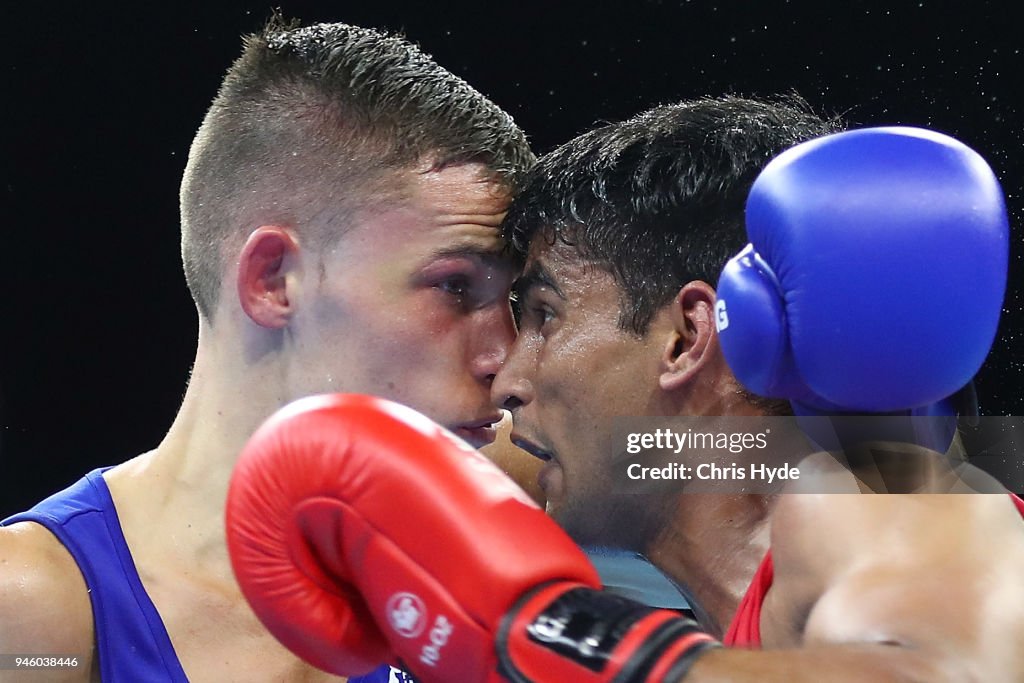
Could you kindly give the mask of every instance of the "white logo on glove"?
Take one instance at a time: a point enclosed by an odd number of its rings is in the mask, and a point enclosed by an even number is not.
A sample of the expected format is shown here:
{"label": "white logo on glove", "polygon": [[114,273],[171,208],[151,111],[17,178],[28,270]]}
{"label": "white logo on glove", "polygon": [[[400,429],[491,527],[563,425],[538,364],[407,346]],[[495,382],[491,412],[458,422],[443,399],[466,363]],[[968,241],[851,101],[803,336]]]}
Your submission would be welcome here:
{"label": "white logo on glove", "polygon": [[431,642],[423,647],[420,658],[422,662],[430,666],[436,666],[440,660],[441,654],[441,650],[447,643],[454,629],[453,625],[450,622],[445,616],[439,615],[429,635]]}
{"label": "white logo on glove", "polygon": [[719,333],[720,332],[726,329],[730,325],[726,308],[726,303],[724,299],[718,299],[714,305],[716,329]]}
{"label": "white logo on glove", "polygon": [[400,635],[407,638],[415,638],[423,632],[426,622],[425,618],[426,610],[425,605],[421,599],[414,594],[406,592],[393,594],[388,601],[385,608],[389,623],[393,630]]}

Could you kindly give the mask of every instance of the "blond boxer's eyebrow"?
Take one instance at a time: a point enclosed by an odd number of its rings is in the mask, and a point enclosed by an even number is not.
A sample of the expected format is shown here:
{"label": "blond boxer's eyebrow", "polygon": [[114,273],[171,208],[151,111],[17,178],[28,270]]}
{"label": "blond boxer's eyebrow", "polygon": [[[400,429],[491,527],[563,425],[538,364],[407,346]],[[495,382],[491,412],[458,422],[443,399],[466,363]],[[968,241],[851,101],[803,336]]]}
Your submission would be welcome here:
{"label": "blond boxer's eyebrow", "polygon": [[462,257],[476,259],[487,265],[511,265],[511,258],[502,250],[501,246],[485,246],[473,244],[462,244],[443,248],[433,251],[430,256],[430,260],[439,260],[445,258],[457,258]]}

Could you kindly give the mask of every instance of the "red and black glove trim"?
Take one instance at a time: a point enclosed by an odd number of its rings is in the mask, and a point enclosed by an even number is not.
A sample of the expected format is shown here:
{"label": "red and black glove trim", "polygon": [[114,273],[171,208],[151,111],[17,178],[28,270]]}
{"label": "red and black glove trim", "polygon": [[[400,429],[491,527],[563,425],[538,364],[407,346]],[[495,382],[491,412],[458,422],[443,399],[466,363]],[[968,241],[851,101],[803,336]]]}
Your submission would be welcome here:
{"label": "red and black glove trim", "polygon": [[[619,596],[586,587],[575,587],[559,591],[557,584],[548,584],[532,591],[522,598],[503,620],[498,632],[497,645],[500,672],[515,683],[532,683],[535,679],[521,669],[534,666],[542,674],[550,670],[545,664],[554,655],[561,669],[570,662],[592,673],[594,681],[607,681],[611,683],[643,683],[656,671],[685,672],[714,639],[700,629],[697,623],[673,612],[648,607]],[[517,655],[521,660],[530,659],[526,667],[516,664]]]}

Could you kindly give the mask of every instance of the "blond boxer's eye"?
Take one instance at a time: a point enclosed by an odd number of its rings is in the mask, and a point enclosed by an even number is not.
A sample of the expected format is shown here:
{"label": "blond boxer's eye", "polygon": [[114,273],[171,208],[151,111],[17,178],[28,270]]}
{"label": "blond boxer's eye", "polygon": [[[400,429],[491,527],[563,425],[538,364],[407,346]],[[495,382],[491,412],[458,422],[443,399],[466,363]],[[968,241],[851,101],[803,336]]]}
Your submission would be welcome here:
{"label": "blond boxer's eye", "polygon": [[461,275],[448,278],[439,283],[438,288],[442,291],[454,297],[461,299],[467,296],[469,292],[470,284],[469,279]]}

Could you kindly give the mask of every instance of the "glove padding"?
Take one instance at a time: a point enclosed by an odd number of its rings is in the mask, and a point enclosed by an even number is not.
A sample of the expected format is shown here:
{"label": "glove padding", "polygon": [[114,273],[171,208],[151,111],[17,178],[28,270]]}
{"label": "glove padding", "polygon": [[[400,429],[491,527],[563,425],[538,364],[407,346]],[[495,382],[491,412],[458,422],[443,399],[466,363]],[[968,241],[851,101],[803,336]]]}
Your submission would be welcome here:
{"label": "glove padding", "polygon": [[414,410],[367,396],[336,395],[302,399],[276,413],[255,433],[240,456],[230,485],[226,518],[229,554],[242,591],[265,626],[293,652],[323,670],[346,676],[360,675],[385,662],[407,669],[423,681],[499,681],[503,675],[519,681],[645,681],[650,673],[688,665],[711,639],[688,620],[598,592],[599,578],[582,551],[505,475],[475,450]]}
{"label": "glove padding", "polygon": [[885,412],[912,409],[940,402],[965,386],[979,369],[994,339],[1006,284],[1008,253],[1008,221],[1002,192],[992,171],[978,154],[953,138],[921,129],[894,127],[857,130],[825,136],[787,150],[768,164],[753,185],[746,207],[747,247],[727,264],[718,284],[716,319],[725,358],[741,383],[759,395],[791,399],[798,412]]}

